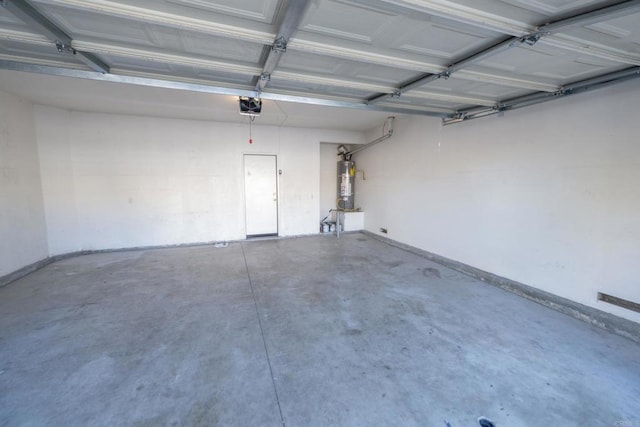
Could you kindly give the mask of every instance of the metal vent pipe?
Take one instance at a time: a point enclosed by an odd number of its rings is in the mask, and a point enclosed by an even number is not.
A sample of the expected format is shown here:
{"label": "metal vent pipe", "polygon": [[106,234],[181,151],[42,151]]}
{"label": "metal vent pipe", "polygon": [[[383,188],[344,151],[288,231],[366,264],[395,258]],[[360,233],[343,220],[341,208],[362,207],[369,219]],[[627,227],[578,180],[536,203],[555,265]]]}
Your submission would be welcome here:
{"label": "metal vent pipe", "polygon": [[354,149],[349,151],[344,154],[345,158],[349,159],[352,155],[357,153],[383,141],[389,138],[393,135],[393,125],[395,117],[392,116],[387,118],[385,123],[385,127],[388,127],[388,131],[380,137],[366,144],[361,145]]}

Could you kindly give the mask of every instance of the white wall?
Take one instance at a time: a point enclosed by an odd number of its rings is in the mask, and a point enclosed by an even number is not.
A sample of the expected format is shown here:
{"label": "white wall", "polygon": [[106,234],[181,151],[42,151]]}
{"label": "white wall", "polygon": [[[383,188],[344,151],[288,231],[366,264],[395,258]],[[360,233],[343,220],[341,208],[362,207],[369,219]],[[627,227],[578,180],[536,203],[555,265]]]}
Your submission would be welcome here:
{"label": "white wall", "polygon": [[[600,291],[633,301],[640,302],[637,267],[640,253],[640,82],[634,81],[613,87],[495,116],[443,127],[439,120],[428,118],[397,118],[393,138],[357,155],[358,168],[366,169],[367,181],[359,181],[356,197],[365,212],[365,229],[379,234],[379,227],[388,228],[390,238],[639,322],[640,315],[596,300],[596,293]],[[379,135],[376,128],[370,135]]]}
{"label": "white wall", "polygon": [[43,181],[44,200],[51,254],[88,249],[99,249],[244,239],[245,235],[243,181],[243,153],[276,154],[282,174],[279,178],[279,234],[285,236],[317,233],[319,220],[319,144],[321,140],[340,140],[360,142],[362,133],[260,126],[258,117],[253,126],[253,144],[249,145],[249,125],[76,112],[47,107],[36,107],[36,120]]}
{"label": "white wall", "polygon": [[33,105],[25,100],[0,91],[0,277],[20,268],[47,257],[48,253],[38,156],[34,120]]}

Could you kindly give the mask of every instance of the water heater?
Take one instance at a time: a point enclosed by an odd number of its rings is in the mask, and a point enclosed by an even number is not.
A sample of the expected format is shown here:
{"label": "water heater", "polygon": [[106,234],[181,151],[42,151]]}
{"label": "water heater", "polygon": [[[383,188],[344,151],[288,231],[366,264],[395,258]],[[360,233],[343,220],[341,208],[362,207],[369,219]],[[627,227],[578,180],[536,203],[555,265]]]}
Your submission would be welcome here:
{"label": "water heater", "polygon": [[351,161],[339,161],[337,164],[337,207],[340,209],[354,209],[355,174],[356,174],[355,162]]}

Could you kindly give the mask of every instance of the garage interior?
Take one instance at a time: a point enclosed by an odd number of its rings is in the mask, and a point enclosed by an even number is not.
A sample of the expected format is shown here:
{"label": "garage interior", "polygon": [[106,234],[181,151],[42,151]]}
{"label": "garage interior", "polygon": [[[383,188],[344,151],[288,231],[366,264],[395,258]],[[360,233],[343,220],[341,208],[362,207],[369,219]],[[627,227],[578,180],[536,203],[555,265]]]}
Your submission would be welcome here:
{"label": "garage interior", "polygon": [[640,120],[640,1],[406,0],[120,0],[0,0],[0,425],[226,425],[631,426],[640,425],[640,292],[635,265],[640,256]]}

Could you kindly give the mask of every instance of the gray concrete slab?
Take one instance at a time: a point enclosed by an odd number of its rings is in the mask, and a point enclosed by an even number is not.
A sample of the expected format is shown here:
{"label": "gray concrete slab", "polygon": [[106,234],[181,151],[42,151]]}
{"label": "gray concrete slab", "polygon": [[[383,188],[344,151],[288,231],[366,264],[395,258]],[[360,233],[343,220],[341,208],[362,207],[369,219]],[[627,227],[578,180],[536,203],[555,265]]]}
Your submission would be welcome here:
{"label": "gray concrete slab", "polygon": [[495,420],[497,426],[640,426],[640,345],[606,332],[362,234],[348,234],[338,240],[327,236],[234,243],[223,249],[207,246],[85,255],[55,263],[0,289],[0,425],[283,425],[367,425],[476,426],[480,414]]}
{"label": "gray concrete slab", "polygon": [[209,247],[183,248],[88,255],[55,263],[0,290],[0,425],[62,425],[66,426],[163,425],[279,425],[280,418],[240,245],[222,249]]}

